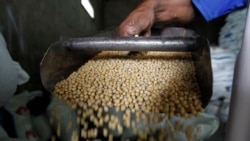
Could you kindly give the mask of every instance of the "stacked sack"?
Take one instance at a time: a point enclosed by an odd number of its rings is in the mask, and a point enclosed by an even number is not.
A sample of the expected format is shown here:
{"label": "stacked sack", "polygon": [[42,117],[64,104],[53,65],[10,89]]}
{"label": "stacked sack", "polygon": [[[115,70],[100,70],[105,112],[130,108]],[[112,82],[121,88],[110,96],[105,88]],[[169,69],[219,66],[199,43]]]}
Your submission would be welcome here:
{"label": "stacked sack", "polygon": [[207,106],[206,111],[208,113],[218,116],[222,122],[226,122],[228,117],[230,99],[231,95],[231,90],[233,78],[234,70],[234,66],[237,55],[241,47],[242,40],[245,26],[247,12],[246,8],[235,11],[228,15],[225,21],[225,25],[221,29],[219,36],[219,46],[211,47],[211,57],[213,73],[213,96],[209,105]]}

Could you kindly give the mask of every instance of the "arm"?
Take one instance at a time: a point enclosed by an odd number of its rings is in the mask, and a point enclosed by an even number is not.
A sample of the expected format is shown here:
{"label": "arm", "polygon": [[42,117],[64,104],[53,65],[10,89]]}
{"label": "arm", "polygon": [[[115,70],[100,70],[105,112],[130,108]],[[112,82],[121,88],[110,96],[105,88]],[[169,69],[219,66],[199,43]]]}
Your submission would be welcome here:
{"label": "arm", "polygon": [[120,25],[117,31],[120,36],[130,36],[137,35],[150,36],[150,30],[154,23],[187,23],[191,21],[195,17],[194,6],[197,8],[207,21],[209,21],[218,17],[226,14],[238,8],[243,7],[247,5],[247,0],[192,0],[194,1],[188,0],[144,0],[136,9],[131,12],[128,16]]}
{"label": "arm", "polygon": [[128,16],[120,25],[118,29],[118,34],[121,36],[129,36],[138,35],[140,34],[144,36],[150,36],[150,30],[153,24],[156,23],[186,23],[190,21],[194,18],[194,11],[192,5],[191,0],[144,0],[136,9],[131,12]]}

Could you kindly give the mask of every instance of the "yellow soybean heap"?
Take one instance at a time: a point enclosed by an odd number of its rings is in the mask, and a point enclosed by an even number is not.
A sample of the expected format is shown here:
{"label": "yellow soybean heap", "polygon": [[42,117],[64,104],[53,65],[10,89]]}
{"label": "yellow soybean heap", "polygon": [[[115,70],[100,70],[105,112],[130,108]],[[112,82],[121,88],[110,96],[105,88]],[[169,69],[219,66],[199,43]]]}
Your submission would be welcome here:
{"label": "yellow soybean heap", "polygon": [[[153,135],[148,135],[154,133],[151,128],[143,131],[136,130],[137,124],[141,122],[149,124],[155,123],[164,118],[170,118],[174,116],[178,116],[187,118],[198,115],[203,109],[200,98],[201,96],[198,83],[197,84],[195,69],[192,58],[191,53],[169,52],[139,52],[117,51],[103,51],[87,62],[75,72],[72,73],[68,78],[57,83],[54,90],[54,94],[74,108],[77,108],[78,122],[82,127],[81,138],[95,138],[100,134],[112,141],[116,130],[118,135],[122,134],[125,128],[132,128],[134,132],[138,134],[138,140],[170,140],[170,135],[172,139],[176,129],[184,131],[191,141],[192,134],[192,127],[185,127],[180,123],[175,127],[168,127],[172,134],[166,134],[166,129],[161,130],[157,138]],[[116,112],[123,111],[123,116],[119,117],[108,110],[111,107],[115,108]],[[161,116],[150,118],[153,114],[161,114]],[[132,113],[136,115],[135,120],[132,120]],[[95,126],[90,128],[90,121]],[[98,127],[106,127],[101,129],[101,132]]]}

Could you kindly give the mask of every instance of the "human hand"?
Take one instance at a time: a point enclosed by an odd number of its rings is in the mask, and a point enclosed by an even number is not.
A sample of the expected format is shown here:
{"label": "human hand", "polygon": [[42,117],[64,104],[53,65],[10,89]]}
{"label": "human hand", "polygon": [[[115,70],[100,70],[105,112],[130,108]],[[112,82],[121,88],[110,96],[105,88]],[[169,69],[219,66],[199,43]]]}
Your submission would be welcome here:
{"label": "human hand", "polygon": [[145,1],[139,5],[135,10],[131,12],[127,18],[121,23],[118,29],[118,34],[121,36],[132,36],[141,34],[144,36],[150,36],[150,30],[154,22],[155,15],[154,14],[154,8],[151,2],[147,1]]}
{"label": "human hand", "polygon": [[191,21],[194,17],[194,10],[192,6],[191,0],[145,0],[133,11],[129,14],[127,18],[121,23],[117,31],[119,36],[133,36],[135,35],[150,36],[151,32],[150,31],[154,23],[162,23],[166,24],[175,23],[186,23]]}

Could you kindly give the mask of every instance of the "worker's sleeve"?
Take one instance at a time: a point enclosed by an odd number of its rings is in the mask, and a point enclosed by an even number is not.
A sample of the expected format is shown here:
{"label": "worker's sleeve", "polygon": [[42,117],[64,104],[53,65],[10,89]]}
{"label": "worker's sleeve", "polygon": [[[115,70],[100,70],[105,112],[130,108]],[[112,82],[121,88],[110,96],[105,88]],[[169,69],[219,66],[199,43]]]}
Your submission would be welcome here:
{"label": "worker's sleeve", "polygon": [[207,21],[210,21],[214,19],[229,13],[236,9],[241,8],[247,6],[248,0],[192,0],[193,3],[203,16]]}

